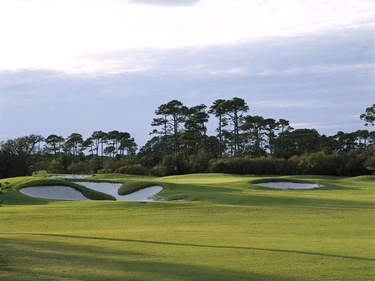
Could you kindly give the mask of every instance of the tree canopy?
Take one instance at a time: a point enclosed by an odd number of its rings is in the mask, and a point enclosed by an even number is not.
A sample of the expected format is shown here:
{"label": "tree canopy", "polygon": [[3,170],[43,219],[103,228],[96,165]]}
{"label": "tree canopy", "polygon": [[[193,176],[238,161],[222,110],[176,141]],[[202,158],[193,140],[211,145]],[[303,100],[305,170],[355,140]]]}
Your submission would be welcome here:
{"label": "tree canopy", "polygon": [[360,115],[360,119],[364,120],[366,122],[365,124],[366,126],[370,124],[373,126],[374,126],[375,120],[375,104],[374,104],[370,107],[366,108],[365,113],[364,113]]}
{"label": "tree canopy", "polygon": [[[247,114],[249,107],[243,99],[236,97],[230,100],[216,99],[209,108],[203,103],[188,108],[181,101],[173,100],[158,107],[155,111],[155,116],[149,125],[154,128],[151,132],[152,138],[140,148],[129,132],[114,130],[107,132],[97,130],[86,138],[76,131],[65,138],[54,133],[46,137],[33,134],[0,142],[0,177],[27,175],[39,170],[45,170],[51,173],[86,173],[127,172],[145,174],[164,175],[178,173],[205,172],[252,173],[317,173],[340,175],[365,174],[375,171],[374,158],[375,132],[363,128],[353,132],[340,131],[331,136],[321,135],[317,130],[305,128],[295,129],[290,126],[290,121],[282,118],[277,120],[272,118]],[[375,124],[375,104],[367,109],[360,116],[366,126]],[[211,117],[216,118],[216,135],[208,135],[207,124]]]}

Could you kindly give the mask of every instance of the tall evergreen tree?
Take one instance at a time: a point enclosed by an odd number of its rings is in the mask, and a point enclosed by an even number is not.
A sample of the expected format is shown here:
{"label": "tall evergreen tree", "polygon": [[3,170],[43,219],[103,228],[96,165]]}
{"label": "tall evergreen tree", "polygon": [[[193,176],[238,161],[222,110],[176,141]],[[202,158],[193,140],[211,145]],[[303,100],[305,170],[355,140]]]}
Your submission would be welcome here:
{"label": "tall evergreen tree", "polygon": [[264,120],[265,126],[265,135],[267,139],[268,143],[267,148],[269,149],[269,153],[272,157],[274,155],[276,147],[276,142],[275,144],[276,138],[276,134],[275,132],[279,130],[281,124],[274,119],[272,118],[268,118]]}
{"label": "tall evergreen tree", "polygon": [[248,132],[247,133],[248,137],[251,145],[254,145],[255,151],[254,151],[257,157],[259,157],[263,154],[265,150],[264,146],[265,138],[265,131],[266,125],[265,120],[263,117],[259,116],[253,116],[249,115],[244,117],[244,123],[241,125],[241,129]]}
{"label": "tall evergreen tree", "polygon": [[159,134],[164,135],[164,140],[166,141],[169,134],[173,136],[174,149],[174,153],[177,154],[179,150],[179,137],[182,126],[185,122],[188,112],[188,108],[181,103],[181,102],[177,100],[173,100],[165,104],[161,104],[155,112],[156,116],[157,115],[163,116],[158,118],[154,118],[151,124],[153,126],[162,127],[160,131],[154,130],[150,133],[155,133]]}
{"label": "tall evergreen tree", "polygon": [[185,129],[183,137],[186,141],[192,143],[193,149],[197,154],[199,145],[203,140],[204,152],[207,152],[207,128],[206,123],[208,122],[209,116],[205,111],[206,107],[204,104],[203,104],[189,108],[186,120],[185,121]]}
{"label": "tall evergreen tree", "polygon": [[64,138],[62,136],[54,135],[56,134],[51,134],[45,139],[46,147],[47,151],[53,151],[54,155],[55,155],[59,152],[60,152],[64,142]]}
{"label": "tall evergreen tree", "polygon": [[285,136],[291,132],[294,128],[291,127],[289,121],[285,119],[279,119],[278,122],[280,133],[279,131],[279,136],[277,140],[276,150],[276,154],[284,158],[285,156],[286,145],[286,141]]}
{"label": "tall evergreen tree", "polygon": [[365,124],[367,127],[370,123],[373,127],[375,124],[375,104],[374,104],[370,107],[366,108],[365,113],[364,113],[360,115],[360,119],[366,122]]}
{"label": "tall evergreen tree", "polygon": [[216,129],[217,133],[218,131],[218,136],[219,140],[218,145],[219,156],[222,157],[223,147],[223,129],[227,124],[225,116],[225,112],[224,103],[227,100],[221,99],[219,99],[214,101],[212,106],[209,109],[208,113],[213,114],[214,116],[218,118],[218,126]]}
{"label": "tall evergreen tree", "polygon": [[72,133],[66,140],[65,144],[65,148],[67,152],[70,152],[73,156],[77,156],[83,142],[83,138],[81,134],[77,133]]}
{"label": "tall evergreen tree", "polygon": [[243,113],[246,113],[249,109],[249,107],[243,99],[236,97],[234,99],[228,100],[223,103],[223,107],[225,114],[228,118],[230,121],[232,125],[233,145],[234,151],[234,155],[239,155],[241,151],[240,150],[241,145],[240,142],[240,127],[242,123],[243,119]]}

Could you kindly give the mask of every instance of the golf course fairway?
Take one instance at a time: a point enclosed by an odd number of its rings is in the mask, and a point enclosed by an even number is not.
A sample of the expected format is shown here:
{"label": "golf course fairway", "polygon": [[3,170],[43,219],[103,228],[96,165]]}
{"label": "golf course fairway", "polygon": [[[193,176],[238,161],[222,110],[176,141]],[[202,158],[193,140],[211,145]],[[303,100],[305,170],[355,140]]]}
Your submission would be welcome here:
{"label": "golf course fairway", "polygon": [[[101,280],[129,280],[133,281],[152,280],[180,280],[184,281],[231,280],[375,280],[375,176],[366,176],[350,178],[319,176],[294,176],[272,177],[242,176],[222,174],[197,174],[157,178],[114,174],[106,174],[93,177],[97,181],[121,182],[133,187],[146,182],[162,186],[163,190],[159,193],[160,201],[152,202],[133,202],[106,200],[63,201],[34,198],[21,194],[18,189],[24,183],[33,181],[33,177],[25,177],[2,179],[0,183],[8,182],[13,188],[2,195],[3,205],[0,209],[0,280]],[[319,184],[320,188],[305,190],[280,190],[255,186],[253,182],[279,179],[283,181],[303,181]]]}

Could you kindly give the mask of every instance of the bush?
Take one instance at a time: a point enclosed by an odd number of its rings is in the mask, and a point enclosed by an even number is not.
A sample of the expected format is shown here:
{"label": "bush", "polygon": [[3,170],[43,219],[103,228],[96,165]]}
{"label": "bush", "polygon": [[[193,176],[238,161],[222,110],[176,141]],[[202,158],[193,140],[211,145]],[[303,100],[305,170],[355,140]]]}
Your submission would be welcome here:
{"label": "bush", "polygon": [[155,176],[165,176],[169,175],[168,170],[165,166],[161,165],[157,165],[153,167],[150,171],[150,175]]}
{"label": "bush", "polygon": [[127,165],[119,168],[114,172],[126,174],[141,175],[147,175],[149,174],[149,170],[146,168],[139,164],[135,164],[131,165]]}
{"label": "bush", "polygon": [[33,172],[33,176],[38,177],[47,177],[48,175],[47,171],[45,170],[38,170],[40,171]]}
{"label": "bush", "polygon": [[190,155],[189,158],[189,173],[199,173],[206,172],[208,168],[208,164],[211,157],[206,153],[200,153],[202,154],[194,155]]}
{"label": "bush", "polygon": [[253,158],[250,156],[246,156],[244,157],[239,157],[216,159],[212,159],[209,163],[209,167],[206,171],[210,172],[240,174],[279,174],[283,175],[292,173],[291,170],[294,166],[285,159],[274,158],[270,156],[266,157],[257,158]]}
{"label": "bush", "polygon": [[49,165],[48,167],[48,171],[51,173],[65,173],[64,166],[59,162],[55,160],[52,160]]}
{"label": "bush", "polygon": [[225,173],[226,167],[226,160],[225,158],[222,158],[218,159],[211,159],[208,164],[208,169],[206,170],[210,173]]}
{"label": "bush", "polygon": [[207,171],[210,172],[240,174],[253,174],[262,175],[266,174],[270,175],[305,174],[333,175],[340,176],[355,176],[369,174],[369,169],[374,161],[375,150],[372,156],[371,153],[361,153],[330,154],[328,155],[323,152],[319,152],[310,154],[306,154],[298,156],[296,155],[287,160],[283,158],[276,158],[269,156],[267,157],[253,158],[249,156],[217,159],[211,159]]}
{"label": "bush", "polygon": [[112,173],[112,170],[108,168],[105,168],[98,170],[97,174],[98,173],[99,174],[103,174]]}
{"label": "bush", "polygon": [[97,173],[101,168],[102,170],[102,158],[101,160],[98,156],[94,156],[93,158],[89,160],[90,170],[91,168],[91,173],[93,174]]}
{"label": "bush", "polygon": [[91,173],[91,169],[89,163],[83,162],[79,162],[75,163],[72,163],[68,168],[68,172],[74,174],[89,174]]}
{"label": "bush", "polygon": [[45,171],[49,170],[50,162],[48,161],[42,161],[38,162],[34,164],[30,167],[30,171],[31,169],[34,173],[35,172],[43,170],[47,170]]}
{"label": "bush", "polygon": [[373,174],[375,173],[375,147],[373,147],[368,149],[363,153],[364,162],[364,166],[367,170]]}
{"label": "bush", "polygon": [[182,158],[182,156],[178,154],[172,154],[164,157],[161,163],[155,166],[151,169],[151,174],[157,176],[164,176],[178,174],[186,174],[190,173],[190,167],[188,162]]}

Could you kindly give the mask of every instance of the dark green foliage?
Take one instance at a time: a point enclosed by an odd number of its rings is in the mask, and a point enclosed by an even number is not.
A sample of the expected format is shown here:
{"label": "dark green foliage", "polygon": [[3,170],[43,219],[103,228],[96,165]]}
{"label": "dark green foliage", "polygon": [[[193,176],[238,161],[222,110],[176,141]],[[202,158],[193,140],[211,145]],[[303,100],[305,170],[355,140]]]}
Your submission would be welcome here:
{"label": "dark green foliage", "polygon": [[254,158],[248,157],[236,157],[234,158],[229,158],[214,160],[210,162],[209,172],[221,173],[244,174],[271,175],[269,174],[281,175],[292,174],[290,170],[293,170],[291,166],[292,163],[286,159],[269,157]]}
{"label": "dark green foliage", "polygon": [[1,182],[0,185],[0,207],[2,207],[3,201],[3,194],[5,190],[4,187],[1,186]]}
{"label": "dark green foliage", "polygon": [[191,173],[191,165],[188,160],[189,159],[184,158],[181,154],[169,154],[171,155],[166,155],[159,164],[155,166],[150,170],[150,174],[154,176],[178,175]]}
{"label": "dark green foliage", "polygon": [[0,207],[2,207],[3,203],[3,196],[4,192],[8,191],[12,188],[11,187],[10,183],[6,182],[4,183],[0,183]]}
{"label": "dark green foliage", "polygon": [[61,150],[63,147],[64,139],[62,136],[58,136],[54,134],[50,134],[45,140],[46,145],[45,147],[47,151],[55,153],[53,154],[55,155],[62,151]]}
{"label": "dark green foliage", "polygon": [[173,136],[173,141],[174,153],[178,153],[179,149],[179,140],[181,132],[180,125],[186,122],[190,110],[179,101],[177,100],[173,100],[165,104],[161,104],[155,112],[156,115],[161,116],[153,119],[152,126],[157,127],[161,127],[158,132],[157,128],[150,133],[154,134],[158,134],[162,136],[163,142],[167,140],[167,136]]}
{"label": "dark green foliage", "polygon": [[225,125],[232,125],[229,131],[227,131],[231,133],[232,147],[233,151],[233,155],[237,156],[241,154],[242,150],[241,148],[242,140],[240,133],[243,122],[243,118],[244,118],[243,114],[249,110],[249,107],[243,99],[235,97],[233,99],[222,102],[222,107],[224,111],[224,115],[226,116],[228,121]]}
{"label": "dark green foliage", "polygon": [[190,171],[189,173],[195,173],[206,172],[209,166],[209,162],[213,157],[212,155],[205,153],[200,153],[202,154],[194,155],[190,155],[189,159],[188,160],[188,164]]}
{"label": "dark green foliage", "polygon": [[374,104],[370,107],[366,108],[366,112],[360,115],[360,119],[364,120],[366,122],[365,124],[367,127],[370,123],[373,127],[374,126],[375,120],[375,104]]}
{"label": "dark green foliage", "polygon": [[147,175],[149,174],[149,170],[141,165],[142,164],[131,164],[133,165],[128,165],[118,168],[115,172],[119,173],[137,175]]}
{"label": "dark green foliage", "polygon": [[147,142],[144,146],[140,148],[138,155],[139,160],[142,165],[146,167],[151,168],[157,165],[162,159],[164,155],[173,153],[173,141],[168,137],[155,136]]}
{"label": "dark green foliage", "polygon": [[269,157],[252,158],[250,157],[235,157],[219,159],[214,159],[210,161],[209,172],[221,173],[244,174],[269,175],[295,175],[299,174],[312,175],[325,175],[348,176],[355,176],[369,174],[370,172],[365,166],[366,159],[370,159],[363,153],[339,154],[327,155],[323,152],[316,152],[318,153],[306,154],[298,156],[294,156],[289,159]]}
{"label": "dark green foliage", "polygon": [[362,156],[364,159],[364,165],[366,169],[370,171],[374,174],[375,172],[375,148],[373,147],[368,149],[361,154],[363,154]]}
{"label": "dark green foliage", "polygon": [[87,162],[81,161],[79,162],[73,162],[73,163],[69,165],[68,170],[69,173],[74,174],[90,174],[92,171],[89,163]]}
{"label": "dark green foliage", "polygon": [[317,131],[313,129],[298,129],[284,134],[284,157],[288,158],[297,155],[302,155],[308,153],[316,152],[320,150],[321,137]]}
{"label": "dark green foliage", "polygon": [[218,149],[219,157],[221,157],[224,150],[223,137],[223,129],[227,124],[227,120],[225,116],[225,113],[224,104],[227,100],[219,99],[214,101],[208,112],[208,113],[213,114],[217,119],[218,117],[218,128],[217,126],[216,130],[218,133]]}

